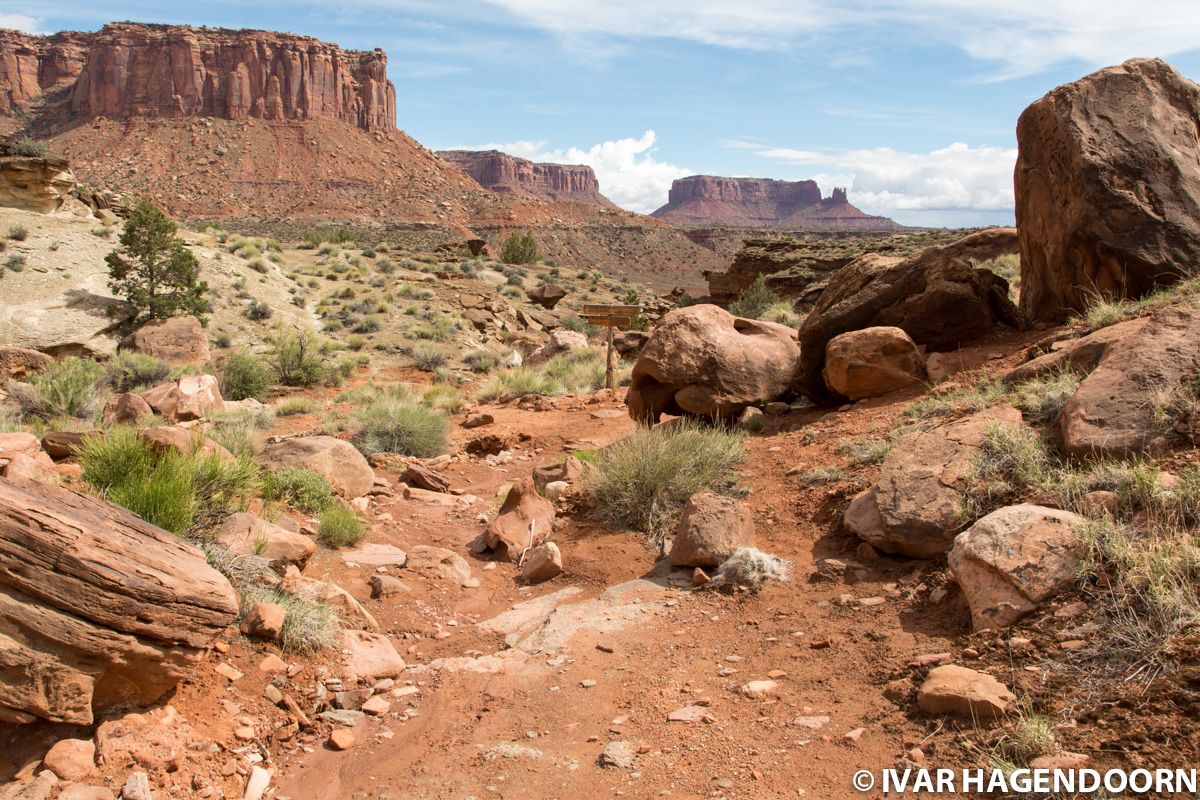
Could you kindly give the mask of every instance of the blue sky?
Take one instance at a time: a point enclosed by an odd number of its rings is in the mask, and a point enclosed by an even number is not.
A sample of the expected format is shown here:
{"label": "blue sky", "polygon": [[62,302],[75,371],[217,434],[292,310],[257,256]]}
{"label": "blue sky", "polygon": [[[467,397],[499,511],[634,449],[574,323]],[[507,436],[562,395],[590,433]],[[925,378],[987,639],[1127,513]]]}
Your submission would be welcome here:
{"label": "blue sky", "polygon": [[1193,79],[1200,78],[1200,1],[1162,0],[1151,5],[1107,0],[475,0],[295,0],[179,2],[175,0],[0,1],[0,25],[42,32],[97,28],[108,20],[128,20],[287,30],[337,42],[346,48],[385,48],[398,95],[398,125],[430,148],[494,146],[524,157],[592,164],[605,193],[625,207],[646,212],[663,203],[672,178],[695,173],[818,180],[827,195],[833,185],[848,185],[852,203],[911,225],[972,225],[1011,222],[1015,121],[1022,108],[1054,86],[1136,54],[1165,57]]}

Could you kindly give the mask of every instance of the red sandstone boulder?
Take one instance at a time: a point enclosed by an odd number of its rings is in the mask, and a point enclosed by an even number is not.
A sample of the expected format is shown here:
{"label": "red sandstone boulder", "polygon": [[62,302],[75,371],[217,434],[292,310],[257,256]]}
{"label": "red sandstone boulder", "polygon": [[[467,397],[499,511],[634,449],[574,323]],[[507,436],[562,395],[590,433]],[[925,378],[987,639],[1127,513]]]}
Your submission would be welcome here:
{"label": "red sandstone boulder", "polygon": [[1056,349],[1010,371],[1005,379],[1013,383],[1066,370],[1082,376],[1082,381],[1063,409],[1059,422],[1064,448],[1076,457],[1124,457],[1142,454],[1162,455],[1179,436],[1200,441],[1200,419],[1195,419],[1186,396],[1200,358],[1200,310],[1170,307],[1155,312],[1151,317],[1136,318],[1110,326],[1078,339],[1061,343]]}
{"label": "red sandstone boulder", "polygon": [[0,347],[0,384],[8,380],[25,381],[29,376],[42,370],[53,360],[50,356],[35,350],[13,347]]}
{"label": "red sandstone boulder", "polygon": [[706,492],[693,496],[688,502],[677,525],[669,556],[670,563],[676,566],[717,567],[740,548],[754,546],[755,526],[752,511],[742,502],[734,498]]}
{"label": "red sandstone boulder", "polygon": [[1086,519],[1072,512],[1025,504],[1000,509],[985,516],[956,537],[947,560],[970,608],[975,630],[1004,628],[1013,624],[1045,602],[1074,584],[1084,545],[1077,529]]}
{"label": "red sandstone boulder", "polygon": [[1140,58],[1103,69],[1053,90],[1024,110],[1017,124],[1018,156],[1015,172],[1016,217],[1021,246],[1021,307],[1032,319],[1058,321],[1086,307],[1095,297],[1135,298],[1200,271],[1200,172],[1196,166],[1200,153],[1200,87],[1161,60]]}
{"label": "red sandstone boulder", "polygon": [[854,498],[844,515],[845,527],[881,551],[916,558],[932,558],[946,552],[965,523],[962,512],[966,489],[977,457],[990,429],[995,426],[1022,426],[1021,412],[1010,406],[1000,406],[942,426],[904,436],[893,445],[883,463],[876,484]]}
{"label": "red sandstone boulder", "polygon": [[827,285],[800,328],[801,364],[796,389],[817,403],[834,403],[840,399],[829,391],[822,376],[827,344],[837,335],[875,326],[899,327],[915,342],[932,350],[950,349],[989,333],[998,323],[1023,329],[1027,322],[1009,297],[1008,282],[978,263],[1018,251],[1017,231],[1008,227],[975,232],[947,246],[931,248],[905,259],[869,254],[850,263],[830,277]]}
{"label": "red sandstone boulder", "polygon": [[0,478],[0,658],[6,678],[0,682],[0,720],[27,721],[37,718],[89,726],[97,713],[118,706],[150,704],[158,700],[194,669],[215,637],[236,618],[238,599],[227,579],[208,566],[202,553],[182,540],[101,499],[42,484],[17,484]]}
{"label": "red sandstone boulder", "polygon": [[172,422],[194,421],[224,410],[224,406],[217,379],[210,375],[184,375],[176,381],[162,384],[142,393],[142,397],[157,414]]}
{"label": "red sandstone boulder", "polygon": [[697,305],[673,310],[663,317],[639,356],[632,373],[631,386],[625,401],[632,418],[656,423],[663,414],[735,419],[748,406],[772,401],[790,391],[801,353],[794,330],[774,323],[738,318],[714,305]]}
{"label": "red sandstone boulder", "polygon": [[489,524],[485,532],[476,543],[473,549],[477,552],[491,551],[510,561],[516,562],[525,550],[533,547],[552,531],[555,517],[554,505],[539,495],[531,478],[526,478],[512,485],[497,515]]}
{"label": "red sandstone boulder", "polygon": [[823,377],[829,390],[854,401],[883,395],[921,382],[925,378],[924,358],[911,338],[901,328],[880,326],[846,333],[835,337],[827,344]]}
{"label": "red sandstone boulder", "polygon": [[350,499],[366,495],[374,485],[375,475],[368,462],[357,449],[347,442],[330,436],[312,436],[284,440],[267,446],[255,457],[258,462],[272,469],[287,467],[303,467],[323,476],[340,496]]}
{"label": "red sandstone boulder", "polygon": [[178,316],[147,322],[121,342],[120,348],[153,356],[174,365],[190,365],[203,364],[209,360],[209,350],[205,333],[200,321],[195,316]]}

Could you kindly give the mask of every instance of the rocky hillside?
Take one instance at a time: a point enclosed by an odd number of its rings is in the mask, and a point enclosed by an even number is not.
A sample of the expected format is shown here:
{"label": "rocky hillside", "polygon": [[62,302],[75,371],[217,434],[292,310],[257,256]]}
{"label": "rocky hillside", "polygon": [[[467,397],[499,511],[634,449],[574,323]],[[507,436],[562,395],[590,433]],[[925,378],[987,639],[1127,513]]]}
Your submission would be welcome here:
{"label": "rocky hillside", "polygon": [[[664,223],[614,207],[600,196],[586,167],[544,172],[542,192],[496,193],[428,150],[396,128],[396,97],[385,73],[387,59],[383,51],[354,52],[301,35],[114,22],[95,33],[64,32],[43,38],[9,30],[0,33],[0,131],[47,140],[53,153],[69,158],[81,182],[133,195],[148,195],[178,218],[256,224],[261,232],[283,236],[262,226],[337,221],[377,229],[382,221],[417,231],[422,239],[460,240],[480,235],[496,247],[512,231],[566,228],[578,247],[558,250],[555,236],[546,235],[543,251],[550,259],[570,260],[585,250],[597,268],[652,277],[665,292],[677,284],[697,286],[703,269],[719,266],[718,260]],[[626,249],[630,229],[647,232],[648,247]]]}
{"label": "rocky hillside", "polygon": [[814,228],[889,230],[901,227],[890,219],[865,214],[848,202],[845,189],[835,188],[830,197],[824,199],[815,181],[788,181],[754,178],[734,178],[698,175],[675,180],[671,187],[667,204],[653,212],[652,216],[677,224],[686,225],[786,226]]}
{"label": "rocky hillside", "polygon": [[[856,231],[794,232],[768,237],[745,238],[727,270],[705,271],[709,297],[716,303],[728,303],[763,275],[766,285],[782,297],[794,300],[801,307],[811,305],[825,288],[829,276],[863,254],[870,253],[906,256],[926,247],[949,243],[965,232],[952,229],[891,233]],[[704,238],[708,242],[721,233],[718,228]]]}
{"label": "rocky hillside", "polygon": [[134,117],[299,120],[334,119],[369,132],[394,130],[396,115],[395,89],[386,76],[387,59],[382,51],[343,51],[336,45],[301,36],[254,30],[233,30],[113,22],[95,33],[65,32],[44,38],[9,30],[0,32],[0,49],[7,69],[0,73],[0,113],[36,111],[73,122],[88,121],[98,117],[130,118]]}
{"label": "rocky hillside", "polygon": [[550,163],[537,163],[494,150],[483,151],[448,150],[436,151],[436,155],[460,168],[485,188],[499,194],[527,196],[554,202],[574,202],[598,205],[608,208],[617,208],[614,204],[601,194],[598,181],[591,167],[583,165],[570,165]]}

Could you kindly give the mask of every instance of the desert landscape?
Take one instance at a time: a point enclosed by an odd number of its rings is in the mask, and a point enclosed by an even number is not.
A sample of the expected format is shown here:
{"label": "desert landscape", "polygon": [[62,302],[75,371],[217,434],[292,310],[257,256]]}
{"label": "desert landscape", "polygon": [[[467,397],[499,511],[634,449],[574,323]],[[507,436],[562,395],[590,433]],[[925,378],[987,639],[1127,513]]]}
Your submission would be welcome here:
{"label": "desert landscape", "polygon": [[[389,77],[388,55],[285,32],[113,21],[92,32],[0,34],[0,800],[535,798],[837,798],[897,796],[1195,798],[1200,729],[1200,87],[1162,58],[1130,58],[1054,87],[1015,118],[1014,227],[903,225],[829,181],[694,174],[671,178],[661,206],[642,214],[613,201],[591,165],[528,159],[493,147],[428,149],[399,127],[405,101]],[[1002,784],[884,791],[884,777],[982,770]],[[1032,773],[1099,776],[1098,790],[1034,791],[1017,780]]]}

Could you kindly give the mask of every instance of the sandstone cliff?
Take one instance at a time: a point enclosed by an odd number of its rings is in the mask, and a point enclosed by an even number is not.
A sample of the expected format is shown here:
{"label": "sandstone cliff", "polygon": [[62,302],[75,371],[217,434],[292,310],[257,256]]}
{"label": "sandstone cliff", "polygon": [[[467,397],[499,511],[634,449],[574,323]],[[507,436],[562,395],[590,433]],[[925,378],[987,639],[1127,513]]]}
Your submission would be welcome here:
{"label": "sandstone cliff", "polygon": [[787,181],[753,178],[734,178],[697,175],[676,180],[671,187],[667,204],[653,212],[653,216],[676,224],[697,225],[786,226],[820,228],[846,228],[876,230],[893,230],[901,227],[888,218],[868,215],[849,203],[844,188],[835,188],[829,198],[823,199],[816,181]]}
{"label": "sandstone cliff", "polygon": [[[394,129],[396,106],[394,86],[386,78],[386,55],[380,50],[369,52],[347,51],[309,37],[263,31],[215,29],[113,22],[95,33],[65,32],[42,38],[8,30],[0,33],[0,114],[25,110],[36,100],[56,101],[58,113],[75,121],[104,117],[183,117],[204,116],[238,120],[253,118],[280,120],[336,119],[370,132]],[[49,96],[50,89],[64,90]]]}
{"label": "sandstone cliff", "polygon": [[556,202],[579,202],[614,207],[612,203],[600,193],[599,185],[592,168],[584,165],[570,165],[550,163],[537,163],[494,150],[482,151],[450,150],[435,152],[438,156],[460,168],[485,188],[501,194],[529,196]]}

